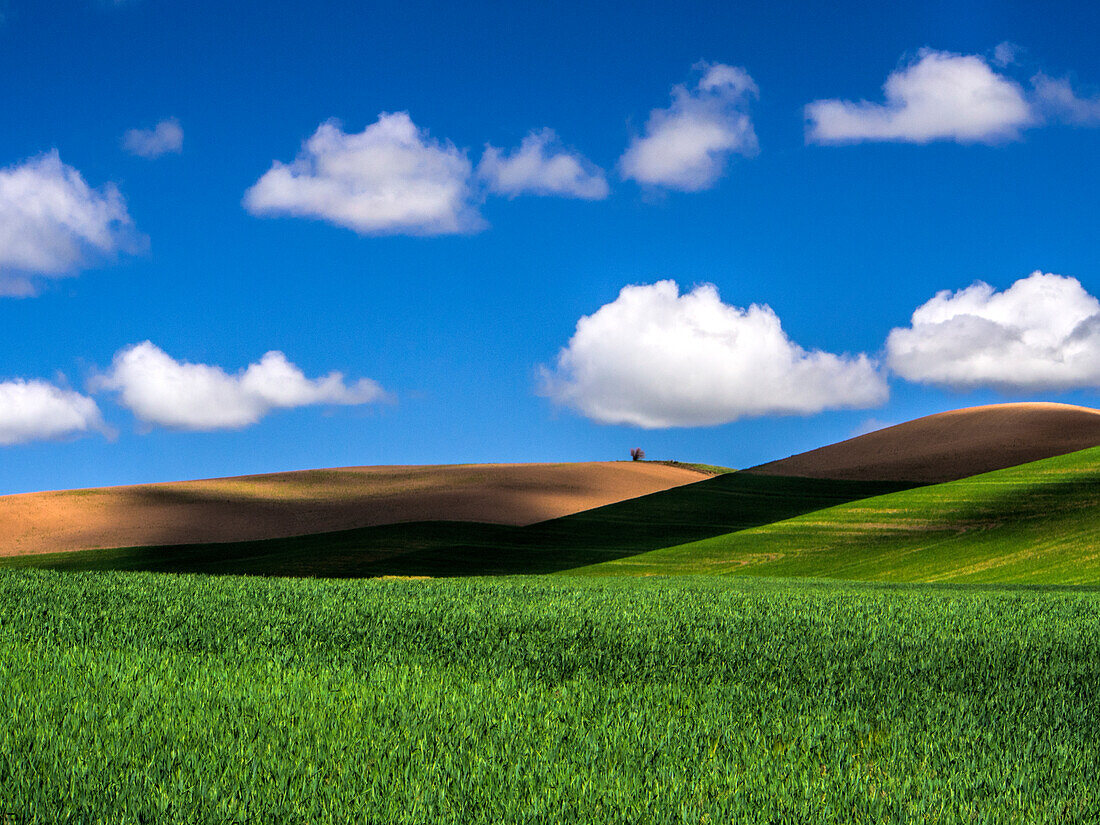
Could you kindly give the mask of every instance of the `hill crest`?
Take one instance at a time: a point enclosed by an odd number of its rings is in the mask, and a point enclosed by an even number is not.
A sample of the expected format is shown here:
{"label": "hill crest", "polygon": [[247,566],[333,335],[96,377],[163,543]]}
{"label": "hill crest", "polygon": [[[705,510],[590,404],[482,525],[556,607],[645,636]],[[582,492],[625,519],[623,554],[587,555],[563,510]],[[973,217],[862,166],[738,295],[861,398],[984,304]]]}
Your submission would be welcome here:
{"label": "hill crest", "polygon": [[939,483],[1077,451],[1100,445],[1100,409],[1045,402],[1027,402],[972,407],[930,415],[745,470],[755,474],[855,480],[878,480]]}

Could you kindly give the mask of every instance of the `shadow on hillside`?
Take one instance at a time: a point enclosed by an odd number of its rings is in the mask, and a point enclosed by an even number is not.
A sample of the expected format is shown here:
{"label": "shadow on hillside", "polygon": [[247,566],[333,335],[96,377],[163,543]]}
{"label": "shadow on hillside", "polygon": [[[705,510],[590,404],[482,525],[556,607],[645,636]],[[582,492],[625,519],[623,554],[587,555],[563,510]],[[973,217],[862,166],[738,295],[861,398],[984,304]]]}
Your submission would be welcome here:
{"label": "shadow on hillside", "polygon": [[[195,482],[141,485],[109,491],[109,503],[101,508],[74,506],[66,515],[73,534],[56,546],[78,546],[149,546],[263,541],[275,537],[300,536],[362,529],[366,525],[389,525],[419,521],[426,512],[436,521],[480,521],[496,524],[532,523],[563,511],[557,502],[608,501],[609,486],[599,473],[572,472],[563,478],[551,472],[540,478],[530,473],[513,474],[509,467],[493,471],[475,467],[449,467],[436,478],[426,471],[433,468],[389,468],[377,477],[351,470],[301,471],[241,479],[214,479]],[[100,526],[83,533],[78,527],[83,516]],[[80,500],[77,496],[65,491],[57,497],[60,503]]]}
{"label": "shadow on hillside", "polygon": [[1011,468],[975,478],[926,487],[873,501],[862,501],[824,516],[772,525],[765,531],[724,534],[703,545],[660,556],[649,569],[671,571],[702,557],[712,569],[756,575],[787,577],[824,577],[860,580],[932,581],[964,575],[995,582],[1010,577],[1047,584],[1095,579],[1100,566],[1095,557],[1097,525],[1100,520],[1100,466],[1080,463],[1063,469],[1049,464],[1029,470]]}
{"label": "shadow on hillside", "polygon": [[17,557],[1,560],[3,567],[39,567],[63,570],[141,570],[158,572],[347,578],[386,575],[446,577],[450,576],[555,573],[761,525],[862,498],[912,488],[912,484],[892,482],[861,482],[763,476],[733,473],[525,527],[453,522],[406,523],[262,541],[129,548]]}

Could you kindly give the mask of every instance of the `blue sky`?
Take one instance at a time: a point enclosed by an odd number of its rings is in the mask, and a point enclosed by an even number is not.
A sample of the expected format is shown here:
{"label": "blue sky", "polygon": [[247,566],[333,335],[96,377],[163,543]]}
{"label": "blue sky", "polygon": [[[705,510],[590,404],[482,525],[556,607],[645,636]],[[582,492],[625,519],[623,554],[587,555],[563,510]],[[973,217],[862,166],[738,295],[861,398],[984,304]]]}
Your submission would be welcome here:
{"label": "blue sky", "polygon": [[[0,493],[342,465],[617,459],[638,445],[655,457],[747,466],[930,412],[1003,400],[1054,400],[1096,405],[1100,366],[1096,209],[1100,169],[1100,55],[1094,47],[1100,9],[1088,4],[936,3],[759,4],[705,3],[593,4],[256,4],[5,0],[0,28],[0,181],[0,287],[0,306]],[[328,143],[313,152],[302,145],[333,119]],[[504,163],[482,164],[487,143]],[[944,289],[952,295],[912,316]],[[953,295],[980,280],[991,288]]]}

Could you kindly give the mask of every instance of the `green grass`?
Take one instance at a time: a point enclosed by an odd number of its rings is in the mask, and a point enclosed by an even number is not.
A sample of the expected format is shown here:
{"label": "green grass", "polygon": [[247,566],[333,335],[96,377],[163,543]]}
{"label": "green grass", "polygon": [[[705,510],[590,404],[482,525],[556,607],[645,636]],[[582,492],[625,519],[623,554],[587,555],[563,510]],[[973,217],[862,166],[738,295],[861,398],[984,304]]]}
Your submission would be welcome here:
{"label": "green grass", "polygon": [[800,576],[889,581],[929,581],[1100,584],[1100,447],[951,482],[864,499],[746,529],[612,561],[579,572],[595,574],[626,573],[721,573],[778,576]]}
{"label": "green grass", "polygon": [[346,823],[648,822],[657,823],[1068,823],[1100,820],[1100,594],[1094,590],[877,585],[721,577],[592,579],[540,577],[414,581],[353,581],[8,570],[0,572],[0,811],[17,823]]}

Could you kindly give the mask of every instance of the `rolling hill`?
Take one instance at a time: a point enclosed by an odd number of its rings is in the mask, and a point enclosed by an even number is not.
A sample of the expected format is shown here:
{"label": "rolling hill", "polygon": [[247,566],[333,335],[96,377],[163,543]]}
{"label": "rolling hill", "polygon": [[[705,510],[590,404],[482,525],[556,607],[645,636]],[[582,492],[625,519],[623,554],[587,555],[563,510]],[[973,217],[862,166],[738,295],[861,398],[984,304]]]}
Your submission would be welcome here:
{"label": "rolling hill", "polygon": [[203,573],[350,577],[388,575],[460,576],[563,572],[613,559],[740,530],[842,503],[908,487],[894,482],[861,482],[757,476],[730,472],[687,485],[526,526],[440,521],[412,522],[266,540],[122,548],[0,557],[0,567],[31,566],[73,570],[118,569]]}
{"label": "rolling hill", "polygon": [[696,573],[794,577],[823,577],[864,581],[1054,584],[1100,584],[1100,447],[958,480],[859,500],[754,527],[606,563],[577,572],[593,574],[659,574]]}
{"label": "rolling hill", "polygon": [[396,523],[438,521],[520,525],[542,521],[705,479],[710,475],[682,466],[635,462],[592,462],[582,463],[362,467],[304,471],[181,482],[0,496],[0,556],[138,546],[220,543],[313,534]]}
{"label": "rolling hill", "polygon": [[[145,546],[0,558],[0,566],[32,566],[74,570],[116,569],[235,574],[347,577],[389,575],[445,576],[550,573],[653,575],[693,573],[906,581],[1100,583],[1100,449],[1099,412],[1065,405],[1015,404],[970,409],[932,416],[758,468],[711,477],[687,475],[700,480],[532,523],[455,521],[440,508],[418,521],[371,525],[347,530],[228,542],[151,542]],[[1039,460],[967,476],[970,470],[1038,454]],[[495,507],[523,498],[525,490],[513,488]],[[630,473],[662,465],[624,463],[617,466]],[[905,476],[944,476],[955,480],[931,484]],[[803,470],[803,476],[775,475],[777,465]],[[809,477],[810,472],[869,477]],[[1088,449],[1066,452],[1083,443]]]}
{"label": "rolling hill", "polygon": [[756,474],[861,480],[895,480],[927,484],[948,481],[1077,451],[1100,444],[1100,411],[1085,407],[1048,403],[1015,403],[968,408],[927,416],[743,471]]}

